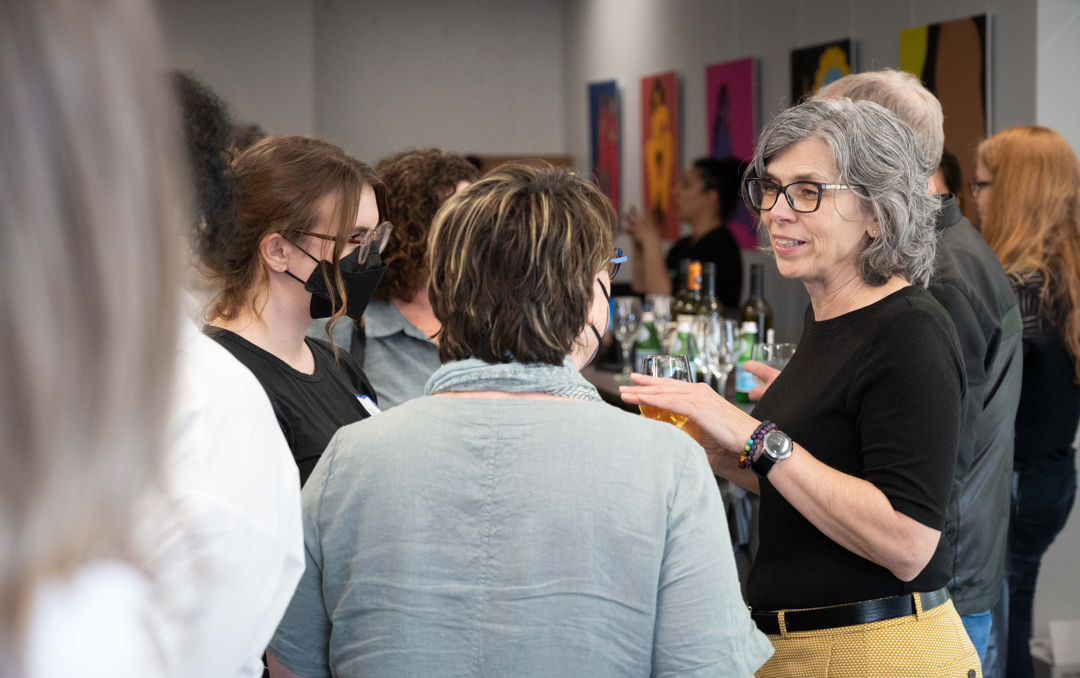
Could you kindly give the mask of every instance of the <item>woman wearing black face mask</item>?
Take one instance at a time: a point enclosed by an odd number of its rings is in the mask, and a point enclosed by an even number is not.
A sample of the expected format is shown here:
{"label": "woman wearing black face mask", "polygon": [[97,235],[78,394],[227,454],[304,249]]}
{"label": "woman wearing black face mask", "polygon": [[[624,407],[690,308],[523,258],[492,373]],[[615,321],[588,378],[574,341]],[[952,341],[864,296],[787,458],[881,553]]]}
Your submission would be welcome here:
{"label": "woman wearing black face mask", "polygon": [[302,137],[270,137],[257,142],[234,161],[231,174],[236,193],[238,218],[236,224],[206,224],[198,247],[204,269],[217,289],[209,307],[207,332],[251,370],[266,389],[299,468],[303,484],[337,429],[378,412],[375,393],[355,360],[323,340],[304,337],[313,318],[329,317],[332,324],[361,316],[385,269],[380,256],[392,226],[381,218],[385,215],[385,189],[373,170],[329,143]]}

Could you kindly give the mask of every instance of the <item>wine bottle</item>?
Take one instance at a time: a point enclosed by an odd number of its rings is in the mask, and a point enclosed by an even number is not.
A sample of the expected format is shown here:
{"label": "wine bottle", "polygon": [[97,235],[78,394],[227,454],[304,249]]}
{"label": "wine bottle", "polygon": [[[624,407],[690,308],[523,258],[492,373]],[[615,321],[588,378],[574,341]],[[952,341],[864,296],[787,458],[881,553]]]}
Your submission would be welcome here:
{"label": "wine bottle", "polygon": [[648,356],[659,355],[661,351],[661,346],[657,330],[655,324],[654,314],[650,311],[645,311],[642,315],[642,329],[639,336],[639,340],[635,348],[635,370],[640,368],[643,357]]}
{"label": "wine bottle", "polygon": [[773,326],[773,316],[771,307],[764,297],[763,290],[764,266],[760,264],[751,264],[751,293],[740,310],[740,322],[755,322],[758,334],[764,337]]}
{"label": "wine bottle", "polygon": [[701,294],[701,300],[698,306],[696,315],[704,315],[718,318],[722,316],[724,311],[723,305],[716,296],[716,266],[715,262],[705,262],[702,264],[703,276],[703,282]]}
{"label": "wine bottle", "polygon": [[698,309],[702,302],[701,288],[702,284],[702,263],[693,260],[689,265],[686,281],[686,291],[683,297],[676,299],[673,315],[680,316],[693,316],[698,314]]}

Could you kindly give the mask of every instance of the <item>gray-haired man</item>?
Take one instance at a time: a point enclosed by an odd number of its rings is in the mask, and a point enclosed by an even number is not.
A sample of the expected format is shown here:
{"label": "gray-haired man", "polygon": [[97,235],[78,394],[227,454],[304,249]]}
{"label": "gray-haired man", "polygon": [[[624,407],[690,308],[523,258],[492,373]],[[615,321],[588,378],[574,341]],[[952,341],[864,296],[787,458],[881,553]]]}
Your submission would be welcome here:
{"label": "gray-haired man", "polygon": [[[962,345],[968,381],[968,401],[962,425],[955,480],[959,484],[953,497],[947,534],[954,551],[953,576],[948,588],[983,663],[986,677],[998,673],[993,667],[1004,667],[1003,657],[986,659],[991,627],[991,611],[1002,595],[1011,498],[1015,414],[1020,396],[1022,360],[1020,353],[1022,324],[1016,298],[996,256],[960,211],[955,195],[944,195],[936,227],[941,234],[930,291],[951,315]],[[821,89],[815,97],[869,100],[889,109],[912,128],[926,157],[938,166],[944,150],[943,113],[938,100],[911,74],[889,69],[847,76]],[[1001,625],[993,631],[996,638],[1005,639]],[[995,643],[1003,654],[1004,643]]]}

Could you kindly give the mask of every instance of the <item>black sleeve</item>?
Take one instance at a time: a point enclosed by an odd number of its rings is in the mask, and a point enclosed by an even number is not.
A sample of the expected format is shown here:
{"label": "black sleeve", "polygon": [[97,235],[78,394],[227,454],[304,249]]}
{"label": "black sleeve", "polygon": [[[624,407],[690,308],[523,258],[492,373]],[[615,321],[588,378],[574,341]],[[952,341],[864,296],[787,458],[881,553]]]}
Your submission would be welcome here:
{"label": "black sleeve", "polygon": [[666,266],[670,277],[672,281],[672,295],[677,294],[679,290],[680,276],[679,260],[689,257],[689,238],[684,238],[677,241],[668,252],[666,258]]}
{"label": "black sleeve", "polygon": [[[967,397],[964,417],[967,422],[975,422],[982,410],[986,383],[986,358],[989,347],[978,313],[969,300],[958,287],[950,283],[934,283],[927,288],[950,316],[958,337],[963,357],[967,382]],[[958,445],[957,478],[965,477],[973,460],[974,452],[974,430],[969,425]]]}
{"label": "black sleeve", "polygon": [[950,320],[939,310],[935,313],[926,306],[914,302],[881,323],[868,343],[852,382],[848,406],[857,416],[856,423],[863,461],[863,478],[873,484],[886,495],[894,509],[936,530],[944,530],[955,468],[965,386],[964,368]]}

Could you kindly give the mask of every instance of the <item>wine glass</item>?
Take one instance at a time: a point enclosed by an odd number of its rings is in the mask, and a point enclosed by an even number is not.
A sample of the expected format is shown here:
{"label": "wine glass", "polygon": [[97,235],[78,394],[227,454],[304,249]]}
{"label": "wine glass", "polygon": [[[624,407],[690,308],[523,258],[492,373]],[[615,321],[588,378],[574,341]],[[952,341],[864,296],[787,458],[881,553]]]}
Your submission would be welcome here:
{"label": "wine glass", "polygon": [[[752,345],[751,352],[751,359],[781,371],[785,368],[796,350],[797,344],[791,343],[761,343]],[[754,375],[754,384],[759,387],[765,385],[764,381]]]}
{"label": "wine glass", "polygon": [[631,380],[632,367],[630,355],[642,325],[642,305],[639,298],[631,296],[613,297],[613,309],[612,322],[615,339],[619,343],[622,353],[623,368],[621,372],[614,377],[619,383],[630,384]]}
{"label": "wine glass", "polygon": [[672,296],[648,294],[645,299],[645,310],[652,312],[653,316],[661,353],[665,353],[669,350],[668,335],[673,326],[672,319],[671,304],[673,300]]}
{"label": "wine glass", "polygon": [[721,318],[713,316],[700,316],[695,319],[693,327],[694,335],[698,350],[695,360],[699,373],[703,375],[703,380],[720,394],[724,393],[730,368],[730,355],[725,338],[725,321]]}
{"label": "wine glass", "polygon": [[[655,356],[646,356],[642,361],[642,374],[659,378],[669,378],[694,383],[688,359],[685,355],[657,355]],[[639,408],[644,417],[672,424],[681,429],[688,420],[687,416],[678,414],[662,408],[640,404]]]}

